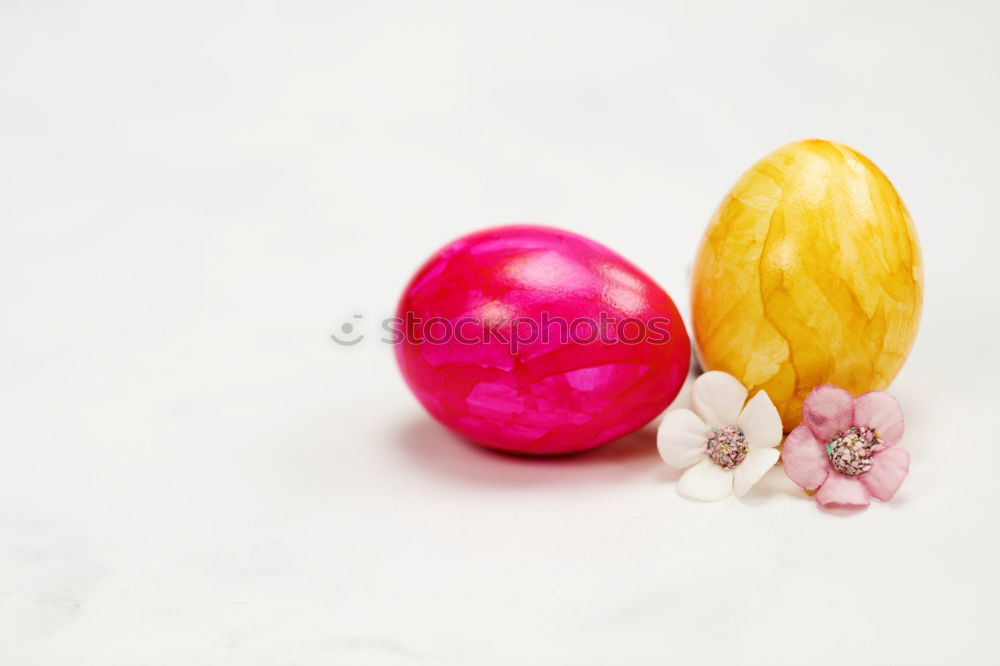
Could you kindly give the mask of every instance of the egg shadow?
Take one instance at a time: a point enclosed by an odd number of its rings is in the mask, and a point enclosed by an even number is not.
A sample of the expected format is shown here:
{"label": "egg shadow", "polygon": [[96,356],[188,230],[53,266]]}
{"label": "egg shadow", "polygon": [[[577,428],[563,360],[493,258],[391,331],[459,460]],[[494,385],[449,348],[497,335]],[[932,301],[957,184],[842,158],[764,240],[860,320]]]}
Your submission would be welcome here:
{"label": "egg shadow", "polygon": [[553,485],[600,485],[639,480],[658,482],[676,479],[678,475],[660,461],[656,445],[656,430],[652,423],[634,432],[588,451],[564,455],[536,456],[513,454],[493,450],[461,438],[431,418],[414,418],[399,428],[393,441],[403,455],[415,465],[432,474],[469,483],[516,487]]}

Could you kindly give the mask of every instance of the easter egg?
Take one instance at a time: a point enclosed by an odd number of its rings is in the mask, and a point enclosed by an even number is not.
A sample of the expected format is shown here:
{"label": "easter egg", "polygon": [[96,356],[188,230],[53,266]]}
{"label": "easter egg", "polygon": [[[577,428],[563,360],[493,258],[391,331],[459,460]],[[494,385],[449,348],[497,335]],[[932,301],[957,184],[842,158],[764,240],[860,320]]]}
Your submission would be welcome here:
{"label": "easter egg", "polygon": [[647,275],[610,249],[576,234],[542,226],[515,225],[480,231],[453,241],[433,255],[415,274],[400,298],[394,331],[398,364],[409,387],[431,415],[464,438],[495,449],[524,454],[559,454],[587,450],[640,428],[668,406],[683,384],[690,363],[690,344],[680,315],[670,297]]}
{"label": "easter egg", "polygon": [[765,157],[742,176],[723,199],[710,222],[698,250],[692,277],[692,324],[698,358],[705,370],[721,370],[738,377],[750,390],[765,389],[778,408],[786,431],[799,424],[803,399],[816,385],[831,384],[856,394],[887,387],[901,369],[915,339],[922,305],[923,269],[919,244],[910,215],[890,181],[873,162],[845,145],[820,139],[790,143]]}

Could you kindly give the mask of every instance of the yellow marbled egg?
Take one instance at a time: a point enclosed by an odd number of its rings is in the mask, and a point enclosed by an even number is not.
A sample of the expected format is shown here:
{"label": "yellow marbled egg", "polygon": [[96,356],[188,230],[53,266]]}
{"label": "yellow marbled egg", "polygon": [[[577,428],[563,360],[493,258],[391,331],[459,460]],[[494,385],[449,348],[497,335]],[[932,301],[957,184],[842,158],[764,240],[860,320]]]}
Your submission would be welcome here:
{"label": "yellow marbled egg", "polygon": [[802,400],[816,386],[829,383],[856,394],[887,387],[900,370],[913,344],[922,310],[923,268],[918,240],[910,215],[892,184],[873,162],[845,145],[821,140],[794,142],[771,153],[746,172],[724,198],[705,232],[694,266],[692,290],[693,330],[700,362],[706,370],[723,370],[737,377],[754,392],[764,388],[777,406],[787,432],[800,422]]}

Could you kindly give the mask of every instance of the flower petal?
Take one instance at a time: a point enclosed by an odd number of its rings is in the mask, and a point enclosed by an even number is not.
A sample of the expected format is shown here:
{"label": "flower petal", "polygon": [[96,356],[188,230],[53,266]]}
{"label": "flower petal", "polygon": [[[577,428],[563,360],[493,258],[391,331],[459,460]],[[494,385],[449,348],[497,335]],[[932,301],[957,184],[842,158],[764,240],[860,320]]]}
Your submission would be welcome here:
{"label": "flower petal", "polygon": [[676,486],[677,492],[686,498],[705,501],[718,501],[727,498],[733,490],[733,472],[725,470],[720,466],[706,458],[704,460],[686,470],[681,476]]}
{"label": "flower petal", "polygon": [[783,430],[782,421],[776,408],[765,390],[759,390],[746,405],[738,417],[738,426],[748,440],[751,447],[774,447],[780,444]]}
{"label": "flower petal", "polygon": [[907,475],[909,468],[909,453],[901,448],[893,448],[884,450],[873,457],[871,469],[858,477],[870,495],[882,501],[887,501],[891,499],[898,489]]}
{"label": "flower petal", "polygon": [[737,378],[720,371],[711,371],[703,374],[695,380],[692,390],[692,399],[695,410],[709,426],[724,427],[736,425],[739,415],[747,396],[748,391]]}
{"label": "flower petal", "polygon": [[830,505],[855,506],[867,506],[870,501],[868,494],[858,478],[845,475],[838,472],[830,473],[820,487],[815,496],[816,501],[825,506]]}
{"label": "flower petal", "polygon": [[897,445],[902,438],[904,427],[903,415],[898,402],[893,396],[881,391],[873,391],[861,395],[853,401],[853,418],[854,424],[874,428],[886,448]]}
{"label": "flower petal", "polygon": [[808,426],[817,440],[825,444],[835,437],[839,433],[852,425],[853,413],[853,403],[851,394],[845,390],[831,386],[821,386],[814,389],[806,398],[803,405],[802,413],[803,417],[802,422]]}
{"label": "flower petal", "polygon": [[779,453],[777,449],[770,447],[751,447],[745,458],[734,470],[734,491],[736,495],[741,496],[747,493],[779,459]]}
{"label": "flower petal", "polygon": [[834,470],[830,462],[823,444],[816,440],[808,426],[803,424],[795,428],[786,438],[781,450],[781,455],[785,472],[790,479],[805,490],[816,490]]}
{"label": "flower petal", "polygon": [[662,458],[667,464],[680,469],[685,469],[704,459],[709,430],[705,423],[690,409],[676,409],[665,414],[657,431],[657,447]]}

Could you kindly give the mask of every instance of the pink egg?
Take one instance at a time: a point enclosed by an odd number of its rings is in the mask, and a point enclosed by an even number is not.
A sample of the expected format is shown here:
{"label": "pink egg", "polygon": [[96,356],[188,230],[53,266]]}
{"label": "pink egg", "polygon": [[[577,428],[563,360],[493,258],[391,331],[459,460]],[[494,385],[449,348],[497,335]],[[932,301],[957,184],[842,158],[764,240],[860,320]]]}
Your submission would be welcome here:
{"label": "pink egg", "polygon": [[404,290],[397,312],[397,359],[407,383],[424,407],[443,424],[473,442],[508,452],[543,455],[584,451],[640,428],[670,405],[689,371],[690,347],[684,325],[671,298],[647,275],[610,249],[573,233],[540,226],[514,225],[476,232],[446,245],[422,266]]}

